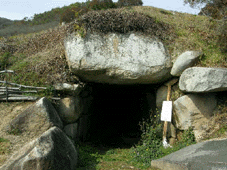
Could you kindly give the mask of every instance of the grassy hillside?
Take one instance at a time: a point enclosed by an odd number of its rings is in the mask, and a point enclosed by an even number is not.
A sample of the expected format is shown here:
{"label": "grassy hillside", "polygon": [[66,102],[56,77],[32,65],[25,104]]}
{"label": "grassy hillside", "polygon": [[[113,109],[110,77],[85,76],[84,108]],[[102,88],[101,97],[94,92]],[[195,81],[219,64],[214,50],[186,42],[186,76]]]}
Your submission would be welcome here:
{"label": "grassy hillside", "polygon": [[[86,5],[87,4],[82,2],[82,3],[77,2],[75,3],[70,4],[72,5],[62,7],[62,8],[56,7],[58,8],[53,8],[52,10],[44,12],[44,13],[35,14],[32,18],[28,18],[26,17],[22,20],[16,20],[14,21],[3,18],[0,18],[0,37],[8,37],[13,35],[22,34],[32,33],[44,30],[58,26],[58,23],[59,25],[61,15],[68,10],[69,10],[75,7],[81,7]],[[1,24],[4,22],[4,25]]]}
{"label": "grassy hillside", "polygon": [[[57,24],[52,24],[53,27],[39,32],[25,34],[21,34],[0,39],[0,44],[4,44],[7,48],[0,50],[0,61],[6,62],[7,57],[7,63],[0,65],[6,65],[8,69],[13,69],[17,72],[10,79],[15,82],[30,85],[36,85],[45,86],[52,85],[57,82],[72,81],[68,79],[69,71],[65,59],[63,40],[66,34],[66,27],[62,27]],[[205,67],[226,67],[226,53],[222,53],[218,44],[218,40],[217,29],[219,29],[219,22],[215,20],[212,20],[204,16],[191,15],[191,14],[167,11],[162,9],[151,7],[133,6],[135,7],[126,7],[118,11],[126,11],[130,13],[137,12],[152,17],[155,23],[163,23],[169,26],[171,34],[162,30],[161,34],[165,34],[167,38],[163,40],[167,47],[171,55],[173,60],[181,53],[188,50],[200,50],[204,52],[204,56],[201,59],[198,65]],[[38,27],[43,25],[38,25],[33,27],[35,29]],[[45,23],[50,25],[53,23]]]}
{"label": "grassy hillside", "polygon": [[[67,65],[63,41],[72,24],[67,24],[64,26],[59,26],[59,14],[70,7],[63,7],[54,9],[45,13],[35,15],[33,20],[22,21],[7,27],[7,29],[0,29],[0,58],[0,69],[10,69],[15,71],[15,74],[9,75],[7,79],[12,82],[33,86],[46,86],[51,88],[52,84],[63,82],[74,82],[73,77]],[[124,16],[129,18],[127,22],[121,21],[123,25],[126,23],[131,24],[130,22],[142,17],[146,20],[140,20],[140,24],[146,24],[143,28],[147,27],[148,30],[143,30],[141,25],[138,26],[136,31],[142,31],[145,35],[150,36],[155,35],[161,38],[174,61],[178,55],[188,50],[200,50],[204,52],[204,56],[202,57],[197,65],[205,67],[227,67],[226,60],[227,54],[221,51],[222,47],[218,42],[219,31],[221,24],[218,20],[213,20],[204,16],[200,16],[163,10],[158,8],[150,7],[135,6],[133,7],[127,7],[119,9],[114,9],[116,13],[112,13],[113,9],[105,11],[91,11],[91,13],[83,15],[83,19],[94,17],[93,20],[99,21],[100,18],[94,16],[97,14],[112,17],[111,13],[117,16]],[[127,164],[125,162],[134,157],[134,153],[130,153],[129,149],[121,150],[109,150],[105,153],[96,153],[99,151],[93,151],[87,146],[82,146],[79,151],[83,160],[79,163],[84,166],[91,163],[97,165],[96,169],[105,169],[117,168],[130,169],[139,161],[136,160]],[[215,115],[213,119],[216,124],[224,124],[215,130],[214,136],[208,136],[207,138],[219,137],[223,135],[227,129],[225,125],[226,123],[226,99],[220,98],[219,111],[220,115]],[[12,111],[16,106],[17,102],[12,104],[6,103],[1,103],[2,114],[9,115],[13,113]],[[1,145],[0,154],[8,152],[9,141],[0,138]],[[135,166],[141,169],[148,169],[143,167],[144,163]],[[6,160],[6,157],[0,158],[0,165]],[[4,79],[4,75],[0,75],[0,80]],[[146,166],[150,165],[150,160],[145,160],[148,162]],[[113,18],[106,18],[107,22]],[[17,104],[22,107],[22,102]],[[4,22],[11,22],[4,19]],[[135,18],[130,18],[133,14]],[[167,150],[165,154],[171,152]],[[71,7],[76,5],[72,3]],[[43,18],[52,18],[46,20]],[[222,94],[219,96],[227,96]],[[7,121],[8,123],[12,116]],[[3,118],[2,122],[6,121]]]}
{"label": "grassy hillside", "polygon": [[13,21],[5,18],[1,18],[0,16],[0,29],[6,28],[5,27],[10,25],[13,24]]}

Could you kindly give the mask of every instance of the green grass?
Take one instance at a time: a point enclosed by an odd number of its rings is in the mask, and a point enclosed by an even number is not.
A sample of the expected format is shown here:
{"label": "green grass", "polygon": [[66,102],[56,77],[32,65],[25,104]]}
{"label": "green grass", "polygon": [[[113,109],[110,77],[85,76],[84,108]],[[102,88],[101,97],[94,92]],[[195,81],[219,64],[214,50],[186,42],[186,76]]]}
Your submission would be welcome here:
{"label": "green grass", "polygon": [[100,148],[88,145],[82,144],[76,145],[77,149],[78,147],[79,159],[78,170],[91,169],[102,170],[106,169],[107,170],[111,169],[115,170],[122,169],[128,169],[137,168],[144,169],[157,170],[157,168],[153,168],[144,166],[142,163],[139,163],[131,161],[133,156],[131,153],[131,149],[129,148],[124,148],[126,149],[120,148]]}
{"label": "green grass", "polygon": [[95,147],[87,145],[81,144],[75,145],[79,150],[79,170],[84,168],[89,169],[95,168],[93,169],[129,169],[133,167],[140,169],[155,169],[150,166],[151,160],[153,160],[161,158],[185,147],[196,143],[195,140],[194,134],[191,128],[189,130],[185,130],[181,136],[181,140],[177,142],[170,148],[164,148],[162,145],[162,135],[159,134],[162,132],[162,126],[156,121],[160,118],[157,117],[157,119],[149,123],[145,122],[142,124],[146,126],[146,130],[143,130],[141,141],[136,145],[130,148],[109,148]]}

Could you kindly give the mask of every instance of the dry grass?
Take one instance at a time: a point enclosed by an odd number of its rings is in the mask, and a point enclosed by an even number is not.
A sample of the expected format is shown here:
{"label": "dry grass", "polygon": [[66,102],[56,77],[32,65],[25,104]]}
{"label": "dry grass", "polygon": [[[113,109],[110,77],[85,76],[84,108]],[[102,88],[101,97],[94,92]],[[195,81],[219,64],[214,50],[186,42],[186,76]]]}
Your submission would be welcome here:
{"label": "dry grass", "polygon": [[177,36],[172,42],[167,45],[169,51],[173,60],[183,52],[189,50],[199,50],[203,51],[206,57],[200,64],[201,66],[205,66],[226,67],[226,64],[220,59],[227,55],[221,53],[217,44],[218,38],[216,32],[220,23],[205,16],[193,15],[185,13],[172,12],[161,9],[150,7],[137,7],[132,7],[132,11],[141,12],[155,18],[168,24],[174,27],[176,32]]}
{"label": "dry grass", "polygon": [[[37,33],[24,35],[24,34],[7,38],[2,40],[4,44],[6,44],[14,49],[13,57],[18,58],[16,63],[15,63],[8,69],[12,69],[16,71],[16,74],[11,76],[10,80],[18,83],[30,85],[40,86],[47,85],[51,85],[57,82],[66,82],[67,80],[68,69],[65,57],[63,41],[64,40],[66,28],[64,27],[55,27],[55,28],[42,31]],[[24,57],[20,57],[22,53]]]}
{"label": "dry grass", "polygon": [[[87,27],[94,28],[95,24],[99,29],[100,23],[108,26],[101,31],[104,33],[112,30],[119,31],[138,31],[143,32],[148,36],[156,35],[164,41],[173,61],[183,52],[190,50],[200,50],[204,52],[204,56],[198,64],[198,66],[211,67],[226,67],[226,61],[225,63],[226,54],[221,52],[217,43],[218,39],[216,35],[216,31],[219,27],[218,22],[210,19],[208,17],[168,11],[162,9],[151,7],[134,6],[132,7],[126,7],[118,9],[110,9],[106,11],[93,11],[80,17],[80,21],[84,21],[87,25]],[[40,32],[18,35],[0,39],[0,43],[5,44],[6,47],[6,51],[0,51],[0,57],[5,52],[10,51],[17,60],[9,69],[13,69],[18,73],[11,80],[19,83],[43,86],[51,85],[57,82],[62,82],[69,81],[69,72],[65,56],[63,41],[70,27],[67,25],[63,27],[59,26]],[[100,22],[102,17],[108,17]],[[115,19],[117,23],[113,23]],[[22,53],[24,57],[20,57]]]}
{"label": "dry grass", "polygon": [[23,137],[21,136],[10,134],[7,131],[7,127],[12,120],[14,118],[18,115],[24,110],[32,104],[32,102],[28,102],[24,103],[23,102],[3,103],[4,102],[0,103],[1,110],[0,111],[1,118],[0,121],[0,137],[6,140],[6,142],[1,142],[0,140],[0,167],[13,153],[13,152],[19,149],[26,143],[32,139],[32,137],[27,134],[23,135]]}
{"label": "dry grass", "polygon": [[11,24],[4,28],[1,28],[0,26],[0,36],[5,36],[9,37],[14,35],[23,34],[33,33],[48,29],[48,28],[52,28],[60,24],[56,21],[53,21],[53,22],[40,25],[31,26],[27,25],[16,25],[15,23],[11,23]]}
{"label": "dry grass", "polygon": [[142,13],[125,10],[125,8],[120,8],[118,9],[110,9],[102,11],[91,11],[83,15],[76,20],[76,24],[80,26],[84,25],[82,26],[87,30],[85,31],[90,30],[90,31],[99,33],[106,34],[110,32],[121,33],[138,32],[142,33],[147,36],[155,36],[164,41],[165,40],[171,40],[175,38],[176,36],[174,33],[174,29],[170,25],[165,23],[160,20],[157,20],[156,18],[145,15]]}

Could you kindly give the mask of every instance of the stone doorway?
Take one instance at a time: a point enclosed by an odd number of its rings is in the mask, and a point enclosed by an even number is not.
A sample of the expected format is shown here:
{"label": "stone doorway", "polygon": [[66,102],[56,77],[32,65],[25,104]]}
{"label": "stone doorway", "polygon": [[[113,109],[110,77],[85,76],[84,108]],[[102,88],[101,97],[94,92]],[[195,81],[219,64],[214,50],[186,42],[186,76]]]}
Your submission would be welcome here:
{"label": "stone doorway", "polygon": [[83,140],[90,142],[96,142],[105,145],[116,146],[127,145],[131,145],[139,141],[142,132],[141,132],[139,123],[144,119],[148,119],[151,113],[151,112],[155,110],[155,93],[154,86],[150,85],[118,85],[100,84],[94,83],[96,84],[92,84],[93,94],[92,92],[93,102],[90,111],[89,115],[85,115],[86,119],[87,129],[86,136]]}

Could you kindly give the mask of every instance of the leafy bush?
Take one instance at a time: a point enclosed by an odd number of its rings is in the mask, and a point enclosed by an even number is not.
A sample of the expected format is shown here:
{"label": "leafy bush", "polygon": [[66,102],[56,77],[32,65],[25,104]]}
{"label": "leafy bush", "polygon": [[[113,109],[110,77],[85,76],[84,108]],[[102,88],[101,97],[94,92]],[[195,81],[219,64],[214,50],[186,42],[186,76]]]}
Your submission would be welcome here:
{"label": "leafy bush", "polygon": [[171,148],[164,148],[162,142],[162,132],[163,130],[162,123],[160,123],[160,117],[157,115],[155,119],[143,122],[143,126],[142,128],[143,134],[142,134],[140,143],[131,149],[132,158],[131,162],[138,162],[142,163],[144,167],[149,167],[150,165],[151,160],[158,159],[162,157],[192,144],[196,144],[194,134],[191,128],[188,129],[183,132],[181,141],[179,141]]}
{"label": "leafy bush", "polygon": [[60,23],[64,22],[67,23],[71,22],[78,17],[88,12],[90,9],[86,7],[74,7],[72,8],[67,10],[62,14],[60,19]]}
{"label": "leafy bush", "polygon": [[88,7],[93,10],[103,10],[111,8],[115,8],[116,7],[112,0],[106,0],[102,1],[98,0],[93,0],[89,3]]}
{"label": "leafy bush", "polygon": [[118,4],[120,7],[127,6],[142,6],[143,4],[142,0],[118,0]]}

